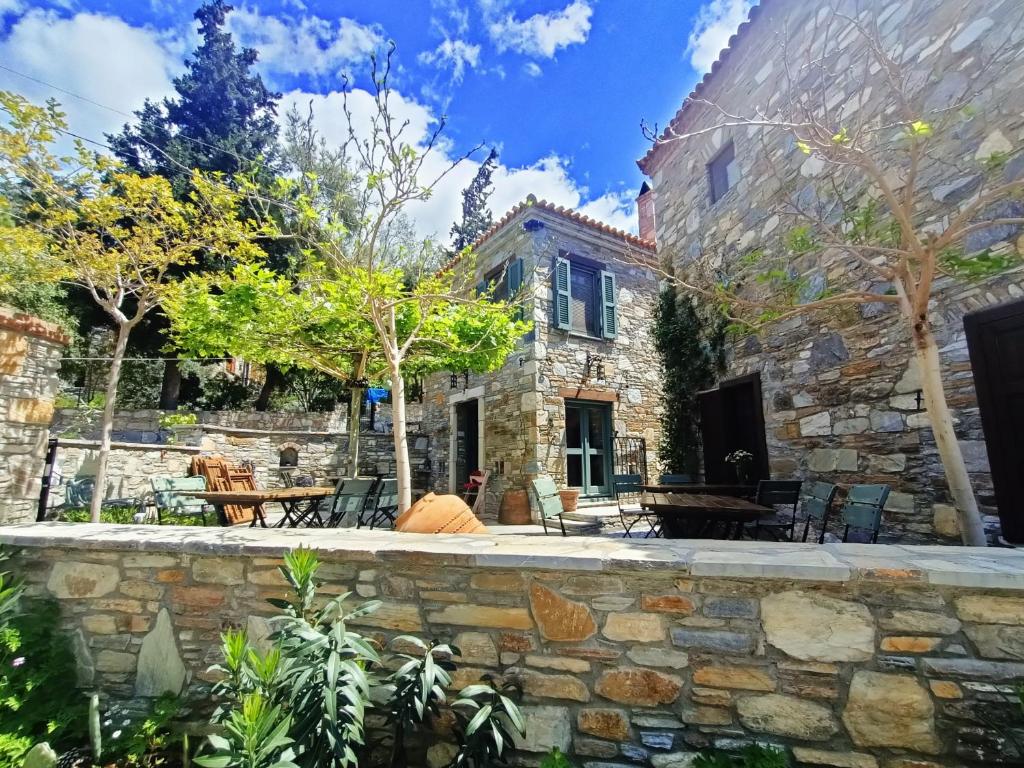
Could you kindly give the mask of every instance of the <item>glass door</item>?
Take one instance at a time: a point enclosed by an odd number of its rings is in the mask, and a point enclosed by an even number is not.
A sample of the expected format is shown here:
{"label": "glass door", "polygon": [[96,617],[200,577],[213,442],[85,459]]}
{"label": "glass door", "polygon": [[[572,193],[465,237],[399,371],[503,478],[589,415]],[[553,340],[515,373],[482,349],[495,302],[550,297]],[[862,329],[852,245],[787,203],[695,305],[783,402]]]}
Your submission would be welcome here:
{"label": "glass door", "polygon": [[609,404],[600,404],[581,401],[566,401],[566,472],[568,488],[580,488],[582,496],[607,496],[611,493],[610,473],[612,453],[611,444],[611,408]]}

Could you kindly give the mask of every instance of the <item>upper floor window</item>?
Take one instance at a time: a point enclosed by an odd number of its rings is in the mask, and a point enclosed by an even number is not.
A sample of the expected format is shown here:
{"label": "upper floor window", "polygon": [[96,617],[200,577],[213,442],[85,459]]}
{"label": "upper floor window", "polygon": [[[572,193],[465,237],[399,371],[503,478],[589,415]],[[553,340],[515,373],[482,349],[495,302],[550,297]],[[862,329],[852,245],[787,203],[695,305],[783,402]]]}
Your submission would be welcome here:
{"label": "upper floor window", "polygon": [[488,274],[479,285],[477,290],[479,294],[485,294],[488,289],[492,290],[492,298],[496,301],[507,301],[516,297],[522,286],[523,275],[522,270],[522,259],[514,258]]}
{"label": "upper floor window", "polygon": [[614,338],[617,334],[616,284],[615,274],[577,260],[560,257],[556,259],[554,275],[555,303],[555,323],[557,328],[595,337]]}
{"label": "upper floor window", "polygon": [[707,165],[710,189],[710,199],[713,204],[724,196],[739,180],[739,168],[735,158],[734,144],[731,140]]}

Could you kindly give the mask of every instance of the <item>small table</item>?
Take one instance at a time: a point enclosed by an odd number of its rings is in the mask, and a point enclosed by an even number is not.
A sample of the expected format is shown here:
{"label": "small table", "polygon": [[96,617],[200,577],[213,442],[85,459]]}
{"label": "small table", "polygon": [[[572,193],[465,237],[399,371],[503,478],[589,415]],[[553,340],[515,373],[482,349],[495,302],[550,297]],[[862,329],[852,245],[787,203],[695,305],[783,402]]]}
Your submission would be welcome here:
{"label": "small table", "polygon": [[[274,527],[296,526],[305,521],[310,522],[317,511],[321,500],[334,494],[334,487],[291,487],[277,489],[221,491],[203,491],[181,492],[185,495],[201,498],[218,508],[233,504],[245,506],[254,506],[255,511],[250,527],[255,527],[258,521],[261,527],[267,528],[265,517],[259,512],[259,505],[271,502],[279,503],[284,510],[284,517]],[[299,505],[303,502],[312,502],[304,510],[300,510]]]}
{"label": "small table", "polygon": [[743,524],[775,512],[774,508],[756,504],[738,497],[705,493],[673,493],[643,492],[641,506],[654,512],[660,519],[667,538],[684,538],[693,532],[685,527],[696,523],[701,525],[701,532],[712,522],[737,523],[736,538],[741,534]]}

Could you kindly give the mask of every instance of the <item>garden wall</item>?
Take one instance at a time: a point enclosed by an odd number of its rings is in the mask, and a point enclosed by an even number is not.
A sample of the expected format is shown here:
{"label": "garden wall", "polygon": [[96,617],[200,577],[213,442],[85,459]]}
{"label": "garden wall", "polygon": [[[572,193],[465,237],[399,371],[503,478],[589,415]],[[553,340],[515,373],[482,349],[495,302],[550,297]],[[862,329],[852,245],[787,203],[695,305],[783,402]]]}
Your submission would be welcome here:
{"label": "garden wall", "polygon": [[56,326],[31,316],[0,307],[0,522],[19,522],[35,518],[49,434],[48,429],[54,410],[54,400],[58,387],[57,373],[63,352],[69,341],[66,335]]}
{"label": "garden wall", "polygon": [[211,680],[206,668],[218,660],[218,634],[227,627],[247,627],[257,641],[267,636],[268,598],[281,595],[283,586],[276,567],[287,548],[307,545],[320,550],[327,594],[348,591],[384,601],[380,611],[351,623],[382,639],[402,632],[453,640],[463,653],[456,685],[466,685],[488,671],[520,680],[529,730],[519,758],[529,766],[554,745],[588,768],[625,765],[686,766],[693,751],[708,744],[729,747],[755,740],[786,747],[800,765],[892,768],[1018,763],[1024,723],[1015,689],[1024,679],[1024,554],[1016,551],[923,547],[553,539],[497,536],[453,537],[369,532],[149,529],[53,524],[0,528],[0,542],[23,547],[20,565],[33,593],[57,598],[78,650],[82,683],[122,699],[181,688],[201,700]]}

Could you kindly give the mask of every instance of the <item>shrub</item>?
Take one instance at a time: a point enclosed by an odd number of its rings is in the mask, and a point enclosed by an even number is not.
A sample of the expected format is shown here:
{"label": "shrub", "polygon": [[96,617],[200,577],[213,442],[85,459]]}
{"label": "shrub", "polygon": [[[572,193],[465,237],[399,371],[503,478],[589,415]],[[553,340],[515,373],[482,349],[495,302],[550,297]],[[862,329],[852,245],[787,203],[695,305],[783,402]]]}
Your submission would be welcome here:
{"label": "shrub", "polygon": [[736,754],[719,750],[706,750],[699,755],[693,763],[693,768],[788,768],[789,762],[784,752],[777,749],[756,744],[752,744],[744,748],[740,753]]}

